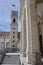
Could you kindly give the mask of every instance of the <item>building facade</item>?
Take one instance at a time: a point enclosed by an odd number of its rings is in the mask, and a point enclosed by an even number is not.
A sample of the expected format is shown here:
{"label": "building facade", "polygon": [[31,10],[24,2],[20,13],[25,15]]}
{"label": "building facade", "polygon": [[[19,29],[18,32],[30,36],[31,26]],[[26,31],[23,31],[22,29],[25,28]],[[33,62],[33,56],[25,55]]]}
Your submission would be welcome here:
{"label": "building facade", "polygon": [[10,46],[10,32],[0,32],[0,50],[7,48],[11,47]]}
{"label": "building facade", "polygon": [[[11,47],[10,42],[10,32],[0,32],[0,50],[7,48],[11,48],[10,45]],[[20,32],[17,32],[17,48],[20,49]]]}
{"label": "building facade", "polygon": [[[37,8],[38,4],[43,3],[43,1],[41,0],[20,0],[20,13],[21,27],[21,49],[20,53],[21,65],[35,65],[36,61],[36,53],[42,53],[43,51],[43,19],[42,15],[41,15],[37,14],[40,12],[37,13]],[[43,12],[39,13],[41,14]]]}

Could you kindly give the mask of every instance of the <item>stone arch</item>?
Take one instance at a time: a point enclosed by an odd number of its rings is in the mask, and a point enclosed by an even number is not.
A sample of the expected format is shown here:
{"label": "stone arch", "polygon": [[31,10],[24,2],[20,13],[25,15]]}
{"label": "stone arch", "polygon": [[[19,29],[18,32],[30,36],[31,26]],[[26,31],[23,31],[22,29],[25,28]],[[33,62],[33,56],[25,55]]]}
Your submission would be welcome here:
{"label": "stone arch", "polygon": [[[38,21],[37,20],[38,25],[38,29],[42,31],[40,32],[39,30],[39,41],[40,47],[40,51],[43,52],[42,48],[43,49],[42,47],[43,43],[43,33],[42,29],[43,25],[42,20],[43,22],[42,17],[42,13],[39,11],[41,13],[41,17],[36,11],[37,19],[38,20],[39,18],[40,22]],[[43,2],[43,0],[35,0],[36,10],[37,12],[37,5],[41,5]],[[39,10],[40,10],[40,9],[39,8]]]}
{"label": "stone arch", "polygon": [[43,3],[43,0],[36,0],[36,2],[35,0],[36,4]]}

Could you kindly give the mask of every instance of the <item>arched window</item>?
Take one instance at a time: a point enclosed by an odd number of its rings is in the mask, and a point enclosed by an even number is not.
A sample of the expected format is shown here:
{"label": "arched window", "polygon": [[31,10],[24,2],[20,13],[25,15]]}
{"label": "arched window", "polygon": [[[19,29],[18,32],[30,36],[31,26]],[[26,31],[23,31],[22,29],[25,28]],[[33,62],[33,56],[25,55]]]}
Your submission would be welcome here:
{"label": "arched window", "polygon": [[13,42],[14,44],[14,39]]}

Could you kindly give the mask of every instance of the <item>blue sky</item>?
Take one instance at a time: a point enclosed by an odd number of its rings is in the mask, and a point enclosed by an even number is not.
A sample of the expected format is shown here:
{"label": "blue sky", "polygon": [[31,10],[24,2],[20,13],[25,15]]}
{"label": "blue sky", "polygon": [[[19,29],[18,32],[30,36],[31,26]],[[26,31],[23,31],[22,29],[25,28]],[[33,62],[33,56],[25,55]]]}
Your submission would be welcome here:
{"label": "blue sky", "polygon": [[[12,4],[15,4],[15,10],[18,10],[18,16],[20,13],[20,0],[0,0],[0,32],[6,31],[10,31],[10,28],[11,18],[10,14],[11,16],[11,12],[13,8],[12,9]],[[20,17],[19,15],[18,20],[18,31],[20,31],[20,19],[19,21]]]}

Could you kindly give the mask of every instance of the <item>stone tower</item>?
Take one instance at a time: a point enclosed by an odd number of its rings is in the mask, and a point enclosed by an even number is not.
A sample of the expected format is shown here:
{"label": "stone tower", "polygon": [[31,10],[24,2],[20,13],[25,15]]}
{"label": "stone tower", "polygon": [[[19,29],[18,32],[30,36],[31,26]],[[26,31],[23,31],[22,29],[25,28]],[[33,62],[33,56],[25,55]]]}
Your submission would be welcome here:
{"label": "stone tower", "polygon": [[10,47],[16,47],[17,43],[17,38],[18,26],[18,11],[12,11],[11,16],[11,27],[10,31],[11,29],[10,34]]}

